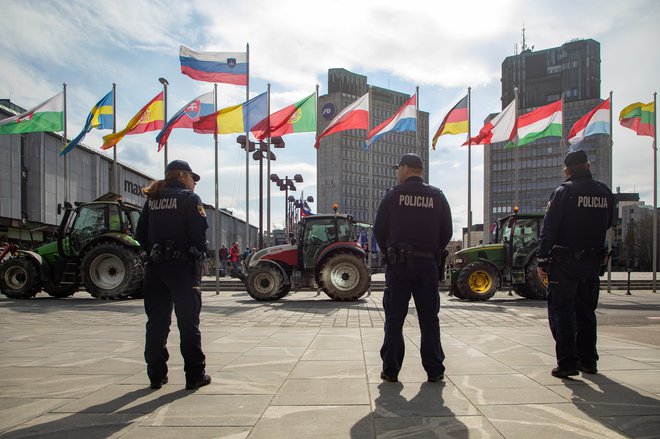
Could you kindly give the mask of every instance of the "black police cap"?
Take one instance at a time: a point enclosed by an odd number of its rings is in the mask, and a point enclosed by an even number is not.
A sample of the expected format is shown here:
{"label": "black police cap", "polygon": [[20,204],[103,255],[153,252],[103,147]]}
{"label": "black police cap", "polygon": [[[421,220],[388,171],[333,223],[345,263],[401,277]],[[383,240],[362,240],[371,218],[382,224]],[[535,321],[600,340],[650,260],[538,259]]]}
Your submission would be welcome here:
{"label": "black police cap", "polygon": [[396,169],[400,166],[406,165],[413,168],[424,169],[423,161],[419,156],[413,153],[407,153],[402,156],[398,164],[392,168]]}
{"label": "black police cap", "polygon": [[580,149],[569,153],[565,156],[564,163],[565,166],[568,167],[584,164],[588,162],[588,155],[582,150]]}
{"label": "black police cap", "polygon": [[166,172],[171,171],[186,171],[191,173],[195,182],[200,181],[200,176],[193,172],[188,162],[180,160],[172,160],[166,167]]}

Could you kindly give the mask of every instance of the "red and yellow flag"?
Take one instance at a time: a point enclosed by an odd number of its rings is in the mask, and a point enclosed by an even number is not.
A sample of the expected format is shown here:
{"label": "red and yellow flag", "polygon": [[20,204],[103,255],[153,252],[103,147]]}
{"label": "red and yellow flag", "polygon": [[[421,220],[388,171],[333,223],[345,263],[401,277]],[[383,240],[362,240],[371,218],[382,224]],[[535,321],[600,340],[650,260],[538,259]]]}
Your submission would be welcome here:
{"label": "red and yellow flag", "polygon": [[468,133],[468,97],[467,95],[462,99],[448,112],[434,136],[432,142],[432,147],[434,150],[439,137],[445,134],[453,134]]}
{"label": "red and yellow flag", "polygon": [[100,149],[106,150],[115,146],[125,135],[138,134],[162,129],[164,125],[164,113],[163,92],[161,92],[148,103],[132,118],[124,129],[116,133],[110,134],[103,137],[104,142]]}

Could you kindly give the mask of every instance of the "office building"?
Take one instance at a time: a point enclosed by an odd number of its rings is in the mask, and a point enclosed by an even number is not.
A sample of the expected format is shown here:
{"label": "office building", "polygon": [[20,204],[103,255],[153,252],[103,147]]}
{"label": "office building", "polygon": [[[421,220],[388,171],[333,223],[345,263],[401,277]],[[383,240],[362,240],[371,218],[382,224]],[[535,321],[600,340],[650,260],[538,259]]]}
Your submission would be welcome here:
{"label": "office building", "polygon": [[[415,152],[421,156],[428,176],[428,113],[420,111],[418,117],[418,132],[389,133],[383,136],[366,152],[363,147],[367,134],[366,130],[349,130],[332,134],[322,139],[317,155],[317,208],[319,213],[330,213],[334,203],[338,203],[340,212],[353,215],[358,221],[371,222],[369,205],[371,199],[371,206],[374,217],[381,198],[387,189],[398,183],[395,172],[392,167],[404,153]],[[375,127],[392,116],[408,99],[414,91],[398,92],[367,84],[367,76],[353,73],[341,68],[328,70],[328,94],[319,97],[318,134],[322,132],[333,118],[347,106],[370,90],[370,129]],[[371,173],[369,158],[371,154]]]}
{"label": "office building", "polygon": [[[575,122],[602,102],[600,86],[600,44],[592,39],[570,41],[558,47],[536,51],[523,46],[521,53],[506,58],[502,64],[502,109],[514,99],[514,88],[518,89],[518,114],[523,114],[563,98],[563,130],[565,139]],[[544,212],[550,194],[564,180],[563,159],[568,151],[568,144],[558,137],[544,138],[519,148],[505,149],[505,142],[484,146],[484,227],[488,227],[497,220],[513,212],[513,208],[517,205],[521,212]],[[593,176],[611,186],[611,151],[607,135],[594,135],[587,138],[578,146],[588,154]]]}

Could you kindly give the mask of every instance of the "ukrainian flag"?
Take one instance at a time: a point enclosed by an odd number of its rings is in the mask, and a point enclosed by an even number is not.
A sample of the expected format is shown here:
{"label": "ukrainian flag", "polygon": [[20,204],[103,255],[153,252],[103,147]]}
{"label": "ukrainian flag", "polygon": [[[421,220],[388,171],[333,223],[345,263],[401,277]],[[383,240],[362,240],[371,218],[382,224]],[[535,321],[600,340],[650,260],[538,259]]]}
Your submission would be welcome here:
{"label": "ukrainian flag", "polygon": [[94,128],[99,129],[114,129],[114,122],[113,113],[114,107],[113,92],[111,91],[106,95],[93,107],[88,116],[83,130],[62,149],[59,156],[63,156],[75,148],[84,138],[86,134]]}

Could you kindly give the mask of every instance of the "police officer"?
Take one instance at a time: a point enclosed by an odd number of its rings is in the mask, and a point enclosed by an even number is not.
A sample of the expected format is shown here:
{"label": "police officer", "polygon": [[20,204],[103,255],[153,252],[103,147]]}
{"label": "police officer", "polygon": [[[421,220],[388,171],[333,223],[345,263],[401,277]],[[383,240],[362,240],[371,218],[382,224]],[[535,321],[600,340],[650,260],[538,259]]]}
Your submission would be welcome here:
{"label": "police officer", "polygon": [[202,258],[206,251],[206,238],[207,220],[201,199],[193,191],[200,178],[185,161],[175,160],[166,165],[165,179],[156,181],[142,190],[147,198],[137,225],[136,237],[148,254],[148,260],[145,268],[144,291],[144,306],[148,318],[146,326],[145,360],[152,389],[158,389],[168,382],[168,372],[167,361],[169,357],[166,345],[170,327],[173,307],[176,315],[180,336],[180,348],[184,361],[186,388],[192,390],[210,384],[211,378],[205,374],[205,356],[202,350],[200,329],[201,293],[200,287]]}
{"label": "police officer", "polygon": [[548,314],[550,328],[556,344],[557,366],[550,372],[554,377],[562,378],[578,375],[579,371],[596,374],[598,357],[596,346],[597,331],[596,310],[599,294],[599,273],[608,252],[604,248],[607,230],[612,226],[614,203],[612,192],[605,184],[592,178],[587,155],[582,149],[567,154],[564,161],[566,180],[551,194],[541,232],[537,256],[539,276],[548,278]]}
{"label": "police officer", "polygon": [[403,325],[407,314],[411,293],[416,306],[421,333],[421,359],[429,382],[435,382],[444,379],[444,353],[441,345],[439,320],[438,316],[440,304],[438,285],[442,269],[440,262],[442,254],[452,235],[452,224],[450,208],[444,194],[437,188],[423,182],[424,166],[420,157],[415,154],[404,154],[395,168],[400,183],[386,193],[379,206],[374,225],[374,235],[379,247],[386,250],[386,285],[383,300],[385,314],[384,339],[380,352],[383,365],[380,379],[396,383],[404,357]]}

